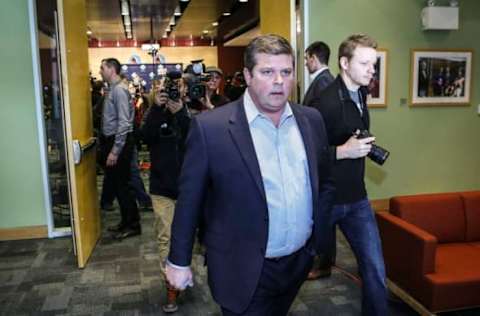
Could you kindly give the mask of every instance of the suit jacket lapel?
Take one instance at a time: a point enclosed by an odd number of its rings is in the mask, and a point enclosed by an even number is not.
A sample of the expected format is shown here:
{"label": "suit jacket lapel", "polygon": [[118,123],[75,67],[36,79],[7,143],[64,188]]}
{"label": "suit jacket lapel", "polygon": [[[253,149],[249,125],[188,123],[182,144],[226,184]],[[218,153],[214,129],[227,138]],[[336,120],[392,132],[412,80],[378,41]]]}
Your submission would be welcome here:
{"label": "suit jacket lapel", "polygon": [[[309,169],[310,180],[312,192],[312,198],[313,206],[314,210],[318,207],[318,195],[319,191],[318,186],[318,159],[313,142],[312,135],[313,131],[309,121],[305,116],[298,108],[300,106],[291,104],[292,111],[294,115],[303,140],[307,157]],[[317,212],[314,211],[314,217]]]}
{"label": "suit jacket lapel", "polygon": [[241,156],[263,199],[266,201],[266,197],[259,165],[256,154],[252,138],[247,120],[243,103],[243,97],[240,97],[240,100],[236,106],[229,120],[230,125],[229,127],[229,131],[233,140],[236,145],[240,155]]}

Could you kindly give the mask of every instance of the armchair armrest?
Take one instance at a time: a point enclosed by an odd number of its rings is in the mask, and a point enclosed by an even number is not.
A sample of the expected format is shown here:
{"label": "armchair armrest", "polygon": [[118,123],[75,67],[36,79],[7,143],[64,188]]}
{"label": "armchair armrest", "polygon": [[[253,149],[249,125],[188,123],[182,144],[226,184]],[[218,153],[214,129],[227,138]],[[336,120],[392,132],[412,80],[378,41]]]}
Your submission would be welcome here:
{"label": "armchair armrest", "polygon": [[435,268],[435,256],[437,244],[437,238],[429,233],[406,221],[398,217],[385,212],[378,212],[376,215],[382,242],[384,258],[388,277],[396,282],[408,287],[414,284],[421,282],[423,275],[434,272]]}

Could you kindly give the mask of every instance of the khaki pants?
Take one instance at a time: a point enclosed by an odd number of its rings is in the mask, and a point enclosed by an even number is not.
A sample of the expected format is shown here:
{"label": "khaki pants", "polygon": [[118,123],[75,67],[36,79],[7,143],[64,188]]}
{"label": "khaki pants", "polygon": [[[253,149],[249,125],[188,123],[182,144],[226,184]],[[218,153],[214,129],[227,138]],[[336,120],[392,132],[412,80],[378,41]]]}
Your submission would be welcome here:
{"label": "khaki pants", "polygon": [[151,195],[155,218],[154,228],[156,233],[159,250],[160,261],[163,269],[166,260],[168,256],[170,246],[171,228],[173,220],[174,212],[175,205],[176,201],[170,198],[164,196],[156,195]]}

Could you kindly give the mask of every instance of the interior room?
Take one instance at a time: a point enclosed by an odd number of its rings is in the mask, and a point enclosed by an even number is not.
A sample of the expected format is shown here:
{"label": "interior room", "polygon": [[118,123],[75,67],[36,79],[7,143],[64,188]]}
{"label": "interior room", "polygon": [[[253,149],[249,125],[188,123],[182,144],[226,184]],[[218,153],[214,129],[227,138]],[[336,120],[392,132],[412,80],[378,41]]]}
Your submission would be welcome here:
{"label": "interior room", "polygon": [[[293,50],[294,83],[288,98],[289,104],[302,104],[313,80],[307,64],[307,47],[318,40],[328,44],[331,52],[328,68],[335,79],[343,76],[338,47],[352,34],[367,34],[376,41],[376,66],[365,104],[369,114],[370,133],[375,136],[375,144],[389,151],[388,159],[380,164],[367,157],[364,164],[364,185],[383,247],[389,315],[425,315],[458,316],[480,315],[480,145],[480,107],[479,54],[480,2],[468,0],[341,1],[323,0],[23,0],[5,2],[0,13],[2,24],[0,63],[5,77],[0,86],[3,97],[0,145],[3,150],[0,166],[0,315],[166,315],[222,315],[222,309],[210,291],[204,244],[195,242],[191,264],[194,286],[178,294],[175,311],[164,309],[169,293],[162,271],[165,267],[158,250],[155,204],[151,174],[154,165],[150,145],[139,136],[135,151],[136,178],[141,190],[136,199],[142,229],[130,238],[116,238],[108,228],[122,221],[120,199],[106,198],[105,170],[99,162],[105,101],[112,85],[101,73],[107,58],[117,58],[134,108],[134,122],[140,131],[155,100],[156,85],[177,70],[184,76],[198,66],[201,72],[192,74],[201,89],[207,89],[214,73],[221,79],[213,94],[227,98],[226,104],[187,108],[188,116],[214,113],[235,100],[244,100],[248,85],[245,78],[244,56],[247,45],[260,35],[277,34],[288,40]],[[327,277],[304,281],[287,315],[362,315],[362,282],[359,265],[349,242],[338,225],[334,226],[336,238],[336,258]]]}

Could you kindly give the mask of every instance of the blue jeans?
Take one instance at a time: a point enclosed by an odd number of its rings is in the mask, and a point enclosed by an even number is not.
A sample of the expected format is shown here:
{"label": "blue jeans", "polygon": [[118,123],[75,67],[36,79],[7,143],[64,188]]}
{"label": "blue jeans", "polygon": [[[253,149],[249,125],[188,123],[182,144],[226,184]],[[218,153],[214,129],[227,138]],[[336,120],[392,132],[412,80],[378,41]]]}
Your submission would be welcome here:
{"label": "blue jeans", "polygon": [[388,315],[387,300],[387,294],[385,270],[380,238],[376,221],[368,199],[364,199],[354,203],[334,205],[332,212],[332,224],[338,224],[341,230],[347,239],[354,253],[358,264],[360,276],[362,280],[362,315],[369,316],[383,316]]}

